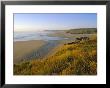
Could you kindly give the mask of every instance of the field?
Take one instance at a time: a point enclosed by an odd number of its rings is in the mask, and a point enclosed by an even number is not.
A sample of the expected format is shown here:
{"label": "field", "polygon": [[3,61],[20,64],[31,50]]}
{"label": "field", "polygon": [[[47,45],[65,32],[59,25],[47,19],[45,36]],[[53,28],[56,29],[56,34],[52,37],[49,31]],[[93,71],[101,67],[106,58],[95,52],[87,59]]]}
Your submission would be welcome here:
{"label": "field", "polygon": [[72,30],[66,31],[61,31],[61,32],[50,35],[48,36],[58,36],[65,37],[65,36],[70,39],[66,40],[52,42],[52,44],[56,42],[59,42],[59,44],[56,44],[56,46],[48,51],[49,53],[43,57],[41,58],[32,58],[32,60],[25,60],[14,64],[14,75],[96,75],[97,73],[97,38],[96,29],[93,29],[93,31],[88,31],[90,32],[83,30],[85,29],[78,29],[81,30],[77,32]]}

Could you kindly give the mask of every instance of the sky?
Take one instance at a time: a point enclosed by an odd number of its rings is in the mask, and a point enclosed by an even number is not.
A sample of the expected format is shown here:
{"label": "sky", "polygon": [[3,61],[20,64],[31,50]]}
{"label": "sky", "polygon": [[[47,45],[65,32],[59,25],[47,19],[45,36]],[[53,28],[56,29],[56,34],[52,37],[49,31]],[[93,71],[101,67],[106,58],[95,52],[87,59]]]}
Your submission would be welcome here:
{"label": "sky", "polygon": [[34,31],[49,30],[66,30],[78,28],[96,28],[97,26],[97,14],[95,13],[17,13],[15,14],[14,15],[14,31]]}

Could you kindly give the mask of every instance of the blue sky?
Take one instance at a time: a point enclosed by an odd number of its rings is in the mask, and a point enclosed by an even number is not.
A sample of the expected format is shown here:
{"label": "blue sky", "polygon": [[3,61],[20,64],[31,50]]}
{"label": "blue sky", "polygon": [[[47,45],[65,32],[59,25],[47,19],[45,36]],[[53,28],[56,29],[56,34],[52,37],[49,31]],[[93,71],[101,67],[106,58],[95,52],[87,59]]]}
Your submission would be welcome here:
{"label": "blue sky", "polygon": [[30,13],[32,14],[28,13],[24,13],[26,14],[18,13],[20,14],[14,14],[14,31],[32,31],[47,30],[62,30],[76,28],[96,28],[97,26],[97,14],[95,13]]}

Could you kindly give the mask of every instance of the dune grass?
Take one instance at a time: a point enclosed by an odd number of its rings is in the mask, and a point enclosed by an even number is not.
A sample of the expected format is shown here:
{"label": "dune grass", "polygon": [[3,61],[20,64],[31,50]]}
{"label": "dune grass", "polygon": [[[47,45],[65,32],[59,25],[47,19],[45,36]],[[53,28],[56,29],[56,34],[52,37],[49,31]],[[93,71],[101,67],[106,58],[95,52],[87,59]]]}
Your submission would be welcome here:
{"label": "dune grass", "polygon": [[18,64],[14,64],[14,75],[96,75],[97,73],[97,37],[98,36],[94,35],[92,36],[91,36],[89,40],[83,40],[75,44],[72,44],[68,45],[68,44],[57,46],[59,47],[55,48],[55,52],[52,52],[54,53],[42,59],[38,59],[36,58],[30,61],[25,61]]}

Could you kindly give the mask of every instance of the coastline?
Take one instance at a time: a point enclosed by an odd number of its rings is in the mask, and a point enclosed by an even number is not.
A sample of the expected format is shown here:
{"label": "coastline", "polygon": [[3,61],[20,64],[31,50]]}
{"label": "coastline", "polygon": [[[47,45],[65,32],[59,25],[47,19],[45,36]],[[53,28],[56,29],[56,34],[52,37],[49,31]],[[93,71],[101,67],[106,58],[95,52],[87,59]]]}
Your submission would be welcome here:
{"label": "coastline", "polygon": [[74,34],[68,34],[64,32],[66,31],[61,31],[59,32],[55,32],[51,34],[50,34],[47,36],[54,37],[52,36],[58,37],[67,38],[69,39],[57,40],[50,40],[46,41],[42,40],[36,40],[22,41],[18,41],[14,42],[14,57],[13,55],[14,59],[13,62],[14,64],[27,60],[31,60],[35,58],[44,58],[42,57],[47,56],[53,52],[53,49],[59,45],[65,44],[66,43],[76,41],[74,40],[78,37],[85,37],[85,36],[89,37],[95,34],[76,34],[72,35]]}
{"label": "coastline", "polygon": [[[61,41],[50,41],[38,49],[37,48],[37,52],[41,52],[41,56],[44,56],[41,58],[33,58],[34,54],[33,56],[33,52],[31,53],[32,57],[29,57],[30,60],[26,60],[21,62],[21,63],[14,64],[14,75],[96,75],[97,73],[97,40],[97,36],[95,35],[96,36],[91,36],[90,39],[89,39],[82,41],[76,42],[78,41],[73,42],[67,41],[70,43],[63,44],[63,40]],[[82,70],[83,69],[85,70]],[[86,70],[87,69],[89,70]]]}

